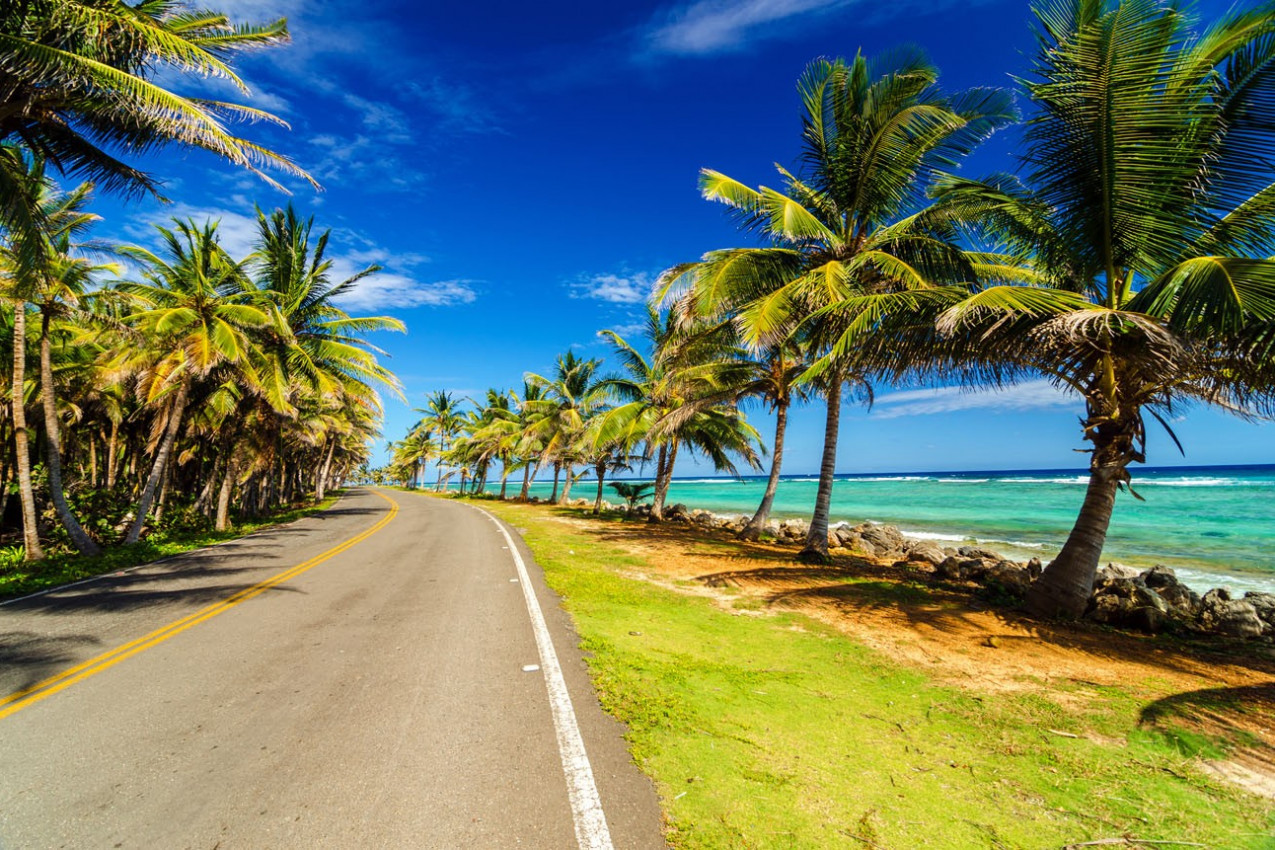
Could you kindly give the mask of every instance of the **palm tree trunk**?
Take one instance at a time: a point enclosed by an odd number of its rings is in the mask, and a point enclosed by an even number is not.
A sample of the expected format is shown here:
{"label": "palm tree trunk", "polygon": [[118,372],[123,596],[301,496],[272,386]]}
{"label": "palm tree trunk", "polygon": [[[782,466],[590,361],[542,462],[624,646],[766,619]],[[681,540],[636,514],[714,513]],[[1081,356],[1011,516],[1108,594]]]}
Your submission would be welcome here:
{"label": "palm tree trunk", "polygon": [[506,498],[507,480],[510,473],[507,461],[502,461],[501,485],[499,495],[499,499],[503,502]]}
{"label": "palm tree trunk", "polygon": [[329,439],[329,446],[324,463],[323,463],[317,479],[316,492],[316,500],[321,501],[323,500],[327,486],[327,481],[334,455],[337,440]]}
{"label": "palm tree trunk", "polygon": [[98,484],[98,462],[95,435],[90,432],[88,436],[90,470],[89,483],[91,488],[96,489]]}
{"label": "palm tree trunk", "polygon": [[43,559],[45,554],[40,546],[33,488],[31,479],[29,439],[24,406],[26,313],[24,301],[17,301],[14,308],[12,409],[15,431],[16,462],[22,511],[25,559],[31,561]]}
{"label": "palm tree trunk", "polygon": [[573,472],[573,464],[567,463],[564,470],[565,473],[564,478],[563,491],[560,497],[556,503],[562,505],[568,501],[570,490],[574,481]]}
{"label": "palm tree trunk", "polygon": [[1092,470],[1081,510],[1065,544],[1057,556],[1030,587],[1026,599],[1026,609],[1034,615],[1050,618],[1056,617],[1077,618],[1083,615],[1088,604],[1115,502],[1118,485],[1124,478],[1124,464],[1100,466]]}
{"label": "palm tree trunk", "polygon": [[168,497],[172,483],[172,465],[169,463],[163,476],[155,509],[153,515],[155,525],[159,526],[162,521]]}
{"label": "palm tree trunk", "polygon": [[227,459],[224,476],[219,490],[215,526],[215,530],[220,531],[228,530],[230,526],[228,515],[236,472],[236,465],[233,455]]}
{"label": "palm tree trunk", "polygon": [[772,463],[767,485],[761,502],[755,514],[738,536],[742,540],[758,541],[770,514],[781,472],[787,417],[789,402],[783,401],[776,404],[776,427],[773,448]]}
{"label": "palm tree trunk", "polygon": [[823,453],[814,511],[807,540],[804,548],[798,555],[798,561],[814,564],[827,564],[830,560],[828,542],[830,507],[836,464],[842,384],[840,376],[834,376],[834,383],[827,392],[827,410]]}
{"label": "palm tree trunk", "polygon": [[519,501],[524,502],[528,501],[529,493],[530,479],[532,468],[529,459],[524,469],[524,476],[519,497]]}
{"label": "palm tree trunk", "polygon": [[604,481],[607,465],[606,460],[600,460],[595,465],[595,469],[598,483],[597,488],[597,492],[592,513],[596,516],[600,514],[603,500],[604,488]]}
{"label": "palm tree trunk", "polygon": [[561,469],[561,464],[555,461],[554,466],[554,478],[553,487],[549,501],[552,503],[556,503],[557,499],[557,494]]}
{"label": "palm tree trunk", "polygon": [[100,553],[100,549],[82,528],[65,499],[62,475],[60,423],[57,418],[51,361],[50,318],[49,313],[43,313],[41,318],[40,353],[41,392],[46,430],[46,455],[50,493],[58,518],[78,552],[85,555],[93,556]]}
{"label": "palm tree trunk", "polygon": [[125,542],[129,544],[136,543],[139,539],[147,518],[178,433],[189,393],[189,377],[183,377],[176,396],[164,436],[147,479],[143,487],[135,519],[127,534]]}
{"label": "palm tree trunk", "polygon": [[116,483],[118,460],[117,442],[119,424],[112,419],[110,436],[108,442],[107,470],[106,489],[113,490]]}
{"label": "palm tree trunk", "polygon": [[670,485],[679,444],[675,439],[670,444],[662,445],[657,466],[657,476],[651,512],[648,518],[648,522],[659,522],[663,520],[663,510]]}

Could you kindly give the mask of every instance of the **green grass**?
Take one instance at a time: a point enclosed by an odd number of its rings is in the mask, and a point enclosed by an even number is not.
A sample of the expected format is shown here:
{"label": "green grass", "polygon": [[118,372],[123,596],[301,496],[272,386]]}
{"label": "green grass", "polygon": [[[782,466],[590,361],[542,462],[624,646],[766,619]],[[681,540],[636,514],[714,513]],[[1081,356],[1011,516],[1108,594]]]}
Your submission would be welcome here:
{"label": "green grass", "polygon": [[341,496],[339,492],[328,496],[320,503],[277,513],[250,521],[244,521],[229,531],[173,532],[158,532],[135,544],[107,549],[97,557],[85,557],[74,553],[52,555],[41,561],[27,562],[21,560],[21,547],[15,547],[4,553],[9,556],[7,565],[0,568],[0,600],[16,597],[115,571],[141,565],[227,540],[238,538],[270,527],[290,522],[330,507]]}
{"label": "green grass", "polygon": [[[1198,842],[1212,848],[1275,848],[1275,814],[1270,803],[1215,781],[1193,766],[1194,754],[1221,755],[1231,743],[1164,726],[1140,725],[1141,700],[1120,687],[1100,688],[1098,700],[1067,700],[1067,687],[1030,693],[980,693],[938,684],[797,613],[739,617],[706,599],[667,590],[620,574],[642,566],[641,560],[558,523],[532,507],[483,504],[521,528],[540,565],[575,619],[603,706],[626,724],[634,759],[655,780],[665,809],[668,839],[676,848],[1047,848],[1122,836],[1162,841]],[[882,603],[917,598],[924,589],[863,581],[862,591]]]}

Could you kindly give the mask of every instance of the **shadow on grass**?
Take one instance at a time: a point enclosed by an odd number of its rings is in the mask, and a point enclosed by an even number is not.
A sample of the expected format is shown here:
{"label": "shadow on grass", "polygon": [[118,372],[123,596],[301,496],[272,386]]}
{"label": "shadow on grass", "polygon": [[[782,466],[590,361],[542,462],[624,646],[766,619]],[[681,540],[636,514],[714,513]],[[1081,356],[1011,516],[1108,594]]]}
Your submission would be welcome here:
{"label": "shadow on grass", "polygon": [[1141,723],[1172,739],[1184,755],[1224,756],[1267,777],[1275,778],[1275,740],[1271,736],[1270,724],[1275,716],[1275,681],[1255,685],[1204,689],[1176,694],[1148,703],[1139,714]]}

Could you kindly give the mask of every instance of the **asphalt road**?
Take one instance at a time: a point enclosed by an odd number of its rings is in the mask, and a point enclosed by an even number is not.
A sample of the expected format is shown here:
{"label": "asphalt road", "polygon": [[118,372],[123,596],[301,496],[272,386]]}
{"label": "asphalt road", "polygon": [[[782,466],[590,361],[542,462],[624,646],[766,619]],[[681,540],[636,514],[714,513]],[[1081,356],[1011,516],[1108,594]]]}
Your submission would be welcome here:
{"label": "asphalt road", "polygon": [[252,537],[0,607],[0,696],[0,758],[0,848],[554,848],[663,848],[655,790],[630,762],[619,725],[600,711],[569,623],[525,549],[520,549],[566,689],[555,697],[552,660],[537,643],[534,612],[505,534],[491,518],[466,505],[406,493],[353,491],[329,511]]}

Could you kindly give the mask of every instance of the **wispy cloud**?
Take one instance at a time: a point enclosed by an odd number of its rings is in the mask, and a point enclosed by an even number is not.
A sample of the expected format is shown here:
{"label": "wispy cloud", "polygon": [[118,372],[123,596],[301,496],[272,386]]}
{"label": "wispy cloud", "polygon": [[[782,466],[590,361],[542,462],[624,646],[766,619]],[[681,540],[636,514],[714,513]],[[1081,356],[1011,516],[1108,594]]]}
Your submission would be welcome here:
{"label": "wispy cloud", "polygon": [[1074,406],[1080,400],[1076,394],[1058,389],[1045,380],[1025,382],[1002,390],[969,391],[958,387],[948,387],[898,392],[878,397],[870,414],[877,419],[889,419],[907,416],[942,414],[979,409],[988,409],[1002,411],[1021,411]]}
{"label": "wispy cloud", "polygon": [[749,41],[778,34],[777,28],[801,18],[811,21],[821,14],[849,5],[853,0],[694,0],[666,10],[649,24],[646,31],[646,44],[650,52],[685,55],[700,55],[740,49]]}
{"label": "wispy cloud", "polygon": [[424,105],[436,118],[436,131],[454,135],[489,133],[504,133],[496,114],[481,101],[475,90],[466,85],[447,80],[437,75],[427,81],[409,83],[407,89],[415,99]]}
{"label": "wispy cloud", "polygon": [[[359,281],[338,300],[342,307],[353,310],[382,312],[423,307],[442,307],[473,303],[479,294],[472,281],[462,280],[427,281],[408,272],[428,262],[428,256],[409,252],[398,256],[357,231],[343,229],[333,234],[344,238],[332,241],[327,257],[333,262],[328,276],[335,283],[355,276],[374,263],[384,269]],[[198,226],[208,219],[220,222],[217,230],[222,247],[234,258],[245,257],[253,251],[258,235],[257,217],[231,209],[176,204],[167,211],[179,219],[193,219]],[[128,235],[140,243],[158,247],[158,234],[152,227],[139,225],[126,228]],[[251,207],[245,199],[237,198],[243,207]]]}
{"label": "wispy cloud", "polygon": [[644,303],[650,298],[656,276],[643,272],[632,273],[622,272],[618,274],[609,273],[590,275],[568,285],[571,297],[598,300],[614,304],[637,304]]}
{"label": "wispy cloud", "polygon": [[[411,276],[394,272],[378,272],[358,282],[352,290],[338,299],[343,308],[374,311],[389,311],[422,307],[444,307],[472,303],[479,296],[471,280],[420,281]],[[353,265],[346,266],[339,262],[333,262],[334,275],[340,276],[354,273],[360,270]]]}

